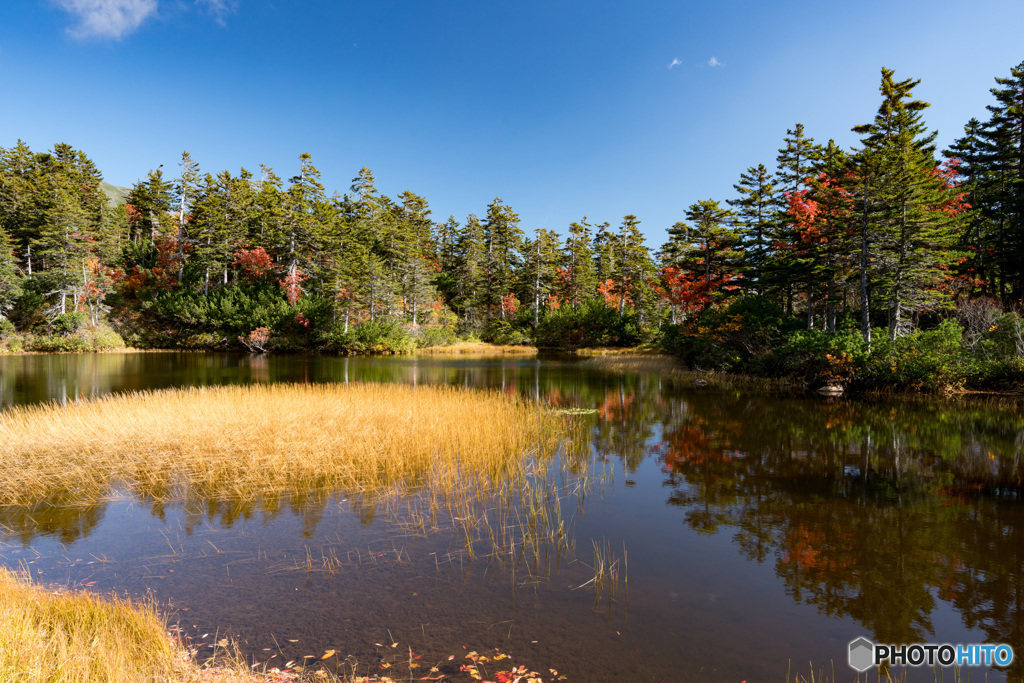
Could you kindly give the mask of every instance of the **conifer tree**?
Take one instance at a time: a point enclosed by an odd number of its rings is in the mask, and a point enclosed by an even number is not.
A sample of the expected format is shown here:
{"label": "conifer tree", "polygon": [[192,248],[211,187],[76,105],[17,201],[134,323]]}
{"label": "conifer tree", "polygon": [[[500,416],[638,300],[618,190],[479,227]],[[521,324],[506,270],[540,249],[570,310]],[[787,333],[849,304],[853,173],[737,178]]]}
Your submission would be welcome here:
{"label": "conifer tree", "polygon": [[30,277],[33,273],[33,246],[38,240],[43,218],[45,198],[41,196],[41,179],[37,158],[26,143],[19,139],[13,148],[0,148],[0,228],[6,231],[20,253],[25,272]]}
{"label": "conifer tree", "polygon": [[825,324],[827,331],[836,332],[836,305],[854,270],[853,206],[848,156],[830,139],[815,166],[816,173],[808,179],[807,188],[787,196],[790,208],[788,218],[794,227],[797,239],[791,248],[803,272],[807,298],[807,329],[814,328],[815,301],[825,301]]}
{"label": "conifer tree", "polygon": [[594,270],[598,286],[598,291],[608,305],[616,305],[618,301],[613,301],[612,293],[615,288],[616,263],[619,259],[619,238],[611,229],[611,224],[607,221],[596,226],[594,241]]}
{"label": "conifer tree", "polygon": [[959,255],[953,249],[960,206],[955,201],[959,194],[939,171],[933,142],[937,133],[927,131],[921,113],[929,104],[912,98],[912,90],[920,81],[910,79],[894,80],[892,70],[883,68],[881,85],[882,103],[872,123],[854,127],[855,131],[863,135],[862,144],[874,161],[873,208],[865,213],[877,252],[877,285],[887,304],[890,339],[904,333],[908,326],[906,314],[939,303],[943,296],[943,287],[949,276],[949,267]]}
{"label": "conifer tree", "polygon": [[0,223],[0,320],[5,320],[7,312],[11,309],[21,292],[21,278],[14,253],[14,240]]}
{"label": "conifer tree", "polygon": [[736,249],[740,238],[730,224],[735,215],[733,211],[723,208],[714,199],[700,200],[688,207],[685,215],[689,223],[677,223],[671,231],[677,242],[678,265],[699,277],[701,288],[699,293],[704,309],[738,289],[739,270],[741,253]]}
{"label": "conifer tree", "polygon": [[648,253],[643,243],[645,239],[639,229],[640,220],[634,215],[629,213],[623,219],[620,230],[615,268],[616,274],[615,278],[618,294],[618,311],[620,319],[624,314],[627,299],[637,312],[641,314],[647,280],[652,270]]}
{"label": "conifer tree", "polygon": [[186,244],[191,243],[188,233],[188,228],[190,213],[198,192],[198,182],[200,178],[200,171],[198,165],[187,151],[183,151],[180,164],[182,168],[181,174],[174,186],[177,202],[178,226],[176,239],[177,243],[177,277],[179,284],[183,280]]}
{"label": "conifer tree", "polygon": [[986,133],[989,144],[989,166],[999,181],[996,200],[1002,207],[1002,217],[1005,221],[1001,228],[997,253],[1003,275],[1000,293],[1005,300],[1009,297],[1019,301],[1024,295],[1024,61],[1012,68],[1009,77],[995,79],[998,86],[990,89],[997,102],[987,107],[991,114]]}
{"label": "conifer tree", "polygon": [[436,246],[438,267],[433,282],[434,286],[450,305],[456,296],[457,288],[455,280],[455,273],[458,262],[458,241],[460,230],[460,225],[453,215],[444,222],[435,224],[434,229],[434,241]]}
{"label": "conifer tree", "polygon": [[169,230],[171,225],[170,209],[172,201],[173,185],[164,179],[162,170],[158,168],[148,172],[146,181],[137,181],[129,192],[126,202],[137,215],[131,222],[132,240],[137,243],[143,236],[153,239]]}
{"label": "conifer tree", "polygon": [[290,179],[288,189],[284,199],[285,225],[288,232],[287,281],[292,282],[291,287],[298,287],[298,281],[315,275],[321,277],[322,244],[331,221],[330,205],[325,195],[319,170],[313,165],[311,155],[304,153],[300,155],[300,169],[298,174]]}
{"label": "conifer tree", "polygon": [[484,303],[489,317],[493,317],[493,310],[497,307],[502,318],[506,317],[506,308],[500,305],[501,299],[513,291],[517,274],[522,262],[521,252],[524,234],[519,225],[519,216],[499,198],[495,198],[489,206],[484,224],[486,253],[485,260],[485,268],[487,275],[487,283]]}
{"label": "conifer tree", "polygon": [[[785,193],[795,194],[805,189],[808,178],[813,172],[813,166],[820,157],[821,149],[811,137],[805,135],[803,123],[797,123],[793,129],[788,129],[777,157],[777,169],[774,186],[778,191],[775,197],[777,224],[776,229],[777,241],[784,244],[793,244],[798,239],[791,221],[788,217],[788,201]],[[802,264],[793,258],[793,250],[779,250],[764,273],[766,284],[784,292],[787,312],[793,313],[793,298],[795,289],[803,280]]]}
{"label": "conifer tree", "polygon": [[539,323],[539,310],[548,300],[556,284],[559,259],[559,237],[553,230],[537,229],[535,240],[526,240],[523,248],[525,259],[523,271],[525,290],[531,300],[534,313],[534,329]]}
{"label": "conifer tree", "polygon": [[960,270],[962,277],[968,277],[971,286],[977,287],[983,296],[990,296],[997,291],[992,280],[999,275],[998,260],[992,258],[996,251],[996,238],[1001,215],[996,199],[998,182],[988,165],[989,153],[983,124],[974,117],[964,126],[964,135],[941,153],[955,169],[959,184],[971,209],[965,213],[959,246],[965,250],[966,260]]}
{"label": "conifer tree", "polygon": [[594,267],[594,251],[589,223],[584,215],[583,221],[571,223],[562,253],[560,274],[561,280],[561,296],[575,312],[581,304],[595,295],[598,279]]}
{"label": "conifer tree", "polygon": [[777,223],[774,210],[776,199],[776,192],[770,175],[765,165],[761,164],[756,167],[750,167],[741,175],[738,183],[733,186],[740,198],[727,201],[736,211],[735,222],[741,236],[744,255],[744,268],[745,286],[748,291],[762,293],[763,285],[759,280],[774,252],[773,245]]}
{"label": "conifer tree", "polygon": [[[486,317],[485,300],[487,288],[486,258],[487,252],[485,228],[475,214],[469,214],[463,229],[458,235],[456,247],[456,267],[454,276],[456,293],[452,303],[456,309],[460,311],[465,322],[473,325]],[[483,317],[479,314],[483,309]]]}

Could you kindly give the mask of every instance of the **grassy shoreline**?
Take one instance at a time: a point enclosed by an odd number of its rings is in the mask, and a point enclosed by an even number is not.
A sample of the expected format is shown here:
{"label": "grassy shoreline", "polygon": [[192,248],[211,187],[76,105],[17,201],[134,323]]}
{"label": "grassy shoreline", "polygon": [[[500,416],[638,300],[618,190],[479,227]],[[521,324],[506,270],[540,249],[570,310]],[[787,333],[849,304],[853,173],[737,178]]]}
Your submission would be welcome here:
{"label": "grassy shoreline", "polygon": [[[378,674],[364,675],[333,649],[317,657],[283,662],[278,666],[249,662],[230,637],[215,636],[211,656],[200,655],[200,644],[183,637],[178,627],[170,625],[164,612],[152,600],[133,600],[115,595],[99,596],[86,591],[36,584],[27,574],[0,567],[0,680],[53,683],[266,683],[287,681],[337,683],[391,683],[410,678],[467,682],[493,676],[494,680],[550,681],[567,679],[550,668],[543,675],[524,666],[513,666],[511,657],[495,649],[484,656],[471,651],[459,661],[440,661],[428,671],[405,657],[401,650],[387,651],[379,662],[359,668],[394,670],[394,677]],[[410,665],[408,678],[397,672],[405,665]]]}

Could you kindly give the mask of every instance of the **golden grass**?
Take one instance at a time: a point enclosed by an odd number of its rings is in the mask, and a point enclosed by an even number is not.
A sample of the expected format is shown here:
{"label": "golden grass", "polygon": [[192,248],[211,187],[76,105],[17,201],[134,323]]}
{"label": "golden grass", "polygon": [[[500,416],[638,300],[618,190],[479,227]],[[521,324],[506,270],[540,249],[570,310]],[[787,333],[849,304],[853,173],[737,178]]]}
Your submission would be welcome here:
{"label": "golden grass", "polygon": [[104,599],[82,592],[52,591],[36,586],[0,567],[0,680],[76,683],[159,681],[171,678],[175,668],[175,653],[163,621],[151,605],[140,605],[121,598]]}
{"label": "golden grass", "polygon": [[[265,683],[269,681],[302,680],[302,675],[250,666],[228,639],[221,640],[215,651],[216,661],[200,662],[195,649],[188,648],[169,634],[166,623],[152,602],[134,602],[126,598],[97,596],[87,592],[48,588],[34,584],[26,577],[0,567],[0,681],[36,683]],[[310,679],[332,683],[359,683],[366,680],[324,668],[316,670]]]}
{"label": "golden grass", "polygon": [[449,346],[438,346],[421,348],[416,351],[416,355],[532,355],[538,352],[537,347],[529,346],[495,345],[482,342],[460,342]]}
{"label": "golden grass", "polygon": [[575,355],[582,357],[626,356],[658,356],[667,357],[659,349],[652,347],[596,347],[592,348],[581,348],[574,351]]}
{"label": "golden grass", "polygon": [[94,500],[119,488],[158,500],[185,500],[193,497],[239,499],[327,491],[371,494],[388,490],[430,487],[448,494],[527,473],[530,457],[554,454],[572,430],[573,421],[520,398],[465,388],[387,384],[309,385],[275,384],[176,389],[115,395],[65,405],[49,404],[16,408],[0,414],[0,505],[72,504],[77,500]]}

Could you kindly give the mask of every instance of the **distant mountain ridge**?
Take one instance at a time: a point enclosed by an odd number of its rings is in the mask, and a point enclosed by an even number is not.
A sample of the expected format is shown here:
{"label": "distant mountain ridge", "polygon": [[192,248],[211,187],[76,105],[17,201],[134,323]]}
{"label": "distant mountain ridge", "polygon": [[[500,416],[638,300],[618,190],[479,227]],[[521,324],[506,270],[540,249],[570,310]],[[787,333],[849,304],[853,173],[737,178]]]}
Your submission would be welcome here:
{"label": "distant mountain ridge", "polygon": [[127,197],[130,191],[129,188],[122,187],[113,185],[105,181],[101,181],[101,188],[108,198],[109,203],[114,206],[125,203]]}

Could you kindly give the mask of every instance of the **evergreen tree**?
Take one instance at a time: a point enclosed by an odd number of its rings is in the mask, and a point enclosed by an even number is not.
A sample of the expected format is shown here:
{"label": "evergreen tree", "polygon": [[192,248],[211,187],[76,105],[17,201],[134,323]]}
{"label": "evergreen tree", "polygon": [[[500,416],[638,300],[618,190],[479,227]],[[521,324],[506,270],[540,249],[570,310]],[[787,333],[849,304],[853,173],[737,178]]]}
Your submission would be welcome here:
{"label": "evergreen tree", "polygon": [[322,246],[331,222],[331,208],[324,191],[319,170],[313,165],[311,155],[304,153],[300,155],[300,169],[298,174],[290,179],[284,201],[285,225],[288,232],[287,263],[287,272],[284,280],[286,288],[290,287],[293,292],[300,286],[300,282],[311,276],[322,277],[321,260],[323,256]]}
{"label": "evergreen tree", "polygon": [[446,302],[451,305],[456,296],[457,288],[455,277],[458,261],[458,241],[460,230],[460,225],[453,215],[444,222],[435,224],[434,229],[434,240],[437,252],[437,271],[434,278],[433,283]]}
{"label": "evergreen tree", "polygon": [[989,158],[984,127],[978,119],[973,118],[964,126],[964,135],[942,153],[955,170],[959,184],[971,209],[964,217],[960,245],[968,257],[961,269],[962,276],[969,278],[971,285],[977,287],[983,296],[990,296],[996,291],[991,278],[998,276],[998,264],[992,264],[997,245],[996,240],[999,213],[995,190],[996,182],[988,163]]}
{"label": "evergreen tree", "polygon": [[895,81],[892,70],[882,68],[882,101],[874,122],[853,128],[863,135],[862,144],[872,162],[874,205],[865,212],[876,250],[877,286],[887,303],[890,339],[905,332],[909,322],[904,314],[938,304],[943,297],[943,288],[949,277],[949,267],[959,255],[954,250],[959,207],[954,203],[959,195],[940,172],[935,159],[934,132],[928,133],[920,114],[929,104],[912,98],[912,90],[920,81],[910,79]]}
{"label": "evergreen tree", "polygon": [[6,231],[20,254],[27,276],[33,275],[33,246],[38,240],[43,218],[45,199],[42,195],[41,180],[37,157],[23,140],[19,140],[13,148],[0,148],[0,228]]}
{"label": "evergreen tree", "polygon": [[594,266],[594,251],[589,224],[585,216],[580,222],[570,223],[569,232],[562,253],[560,276],[561,298],[570,305],[575,312],[584,301],[595,297],[598,279]]}
{"label": "evergreen tree", "polygon": [[787,193],[790,208],[787,217],[794,227],[797,239],[791,247],[795,262],[801,264],[807,299],[807,329],[814,327],[816,301],[825,301],[825,326],[830,333],[836,330],[836,306],[854,272],[853,206],[848,156],[830,139],[815,167],[816,174],[809,178],[806,188],[793,194]]}
{"label": "evergreen tree", "polygon": [[[820,159],[821,149],[812,138],[805,135],[803,124],[797,123],[794,129],[788,129],[777,157],[777,169],[774,187],[779,191],[775,197],[777,226],[776,231],[777,241],[783,244],[794,244],[798,238],[788,212],[789,207],[786,193],[793,195],[805,189],[808,178],[813,172],[813,165]],[[785,293],[786,310],[792,315],[795,288],[803,282],[802,264],[793,258],[793,251],[784,249],[775,253],[763,275],[766,286]]]}
{"label": "evergreen tree", "polygon": [[177,277],[179,284],[183,280],[186,252],[186,244],[192,244],[188,234],[188,226],[192,207],[198,192],[198,183],[200,176],[199,166],[191,157],[187,151],[183,151],[180,164],[182,168],[181,174],[174,186],[177,201],[178,227],[176,239],[177,243]]}
{"label": "evergreen tree", "polygon": [[495,198],[489,206],[484,224],[486,253],[485,260],[485,268],[487,275],[484,305],[489,317],[493,317],[493,310],[497,308],[502,318],[506,318],[506,308],[500,304],[503,297],[512,292],[516,282],[516,278],[522,262],[521,253],[524,235],[519,225],[519,216],[499,198]]}
{"label": "evergreen tree", "polygon": [[405,315],[411,314],[413,326],[417,325],[420,311],[436,299],[436,291],[431,281],[438,267],[437,254],[432,238],[432,224],[429,217],[431,213],[425,198],[405,190],[399,197],[402,202],[396,222],[397,226],[395,237],[397,255],[396,264],[400,271],[400,287]]}
{"label": "evergreen tree", "polygon": [[148,235],[152,239],[170,230],[171,222],[170,214],[172,199],[173,185],[164,179],[160,168],[148,172],[146,181],[138,181],[131,189],[126,200],[127,205],[131,207],[134,213],[130,215],[131,239],[136,243],[143,237]]}
{"label": "evergreen tree", "polygon": [[610,223],[606,221],[596,226],[594,242],[594,271],[597,281],[598,293],[609,306],[618,305],[613,295],[615,287],[616,264],[619,259],[619,238],[611,229]]}
{"label": "evergreen tree", "polygon": [[685,215],[689,223],[676,223],[671,232],[679,245],[677,249],[679,256],[678,265],[685,271],[689,271],[699,277],[700,287],[698,294],[704,309],[738,289],[739,270],[741,253],[736,249],[740,237],[730,225],[735,212],[721,207],[714,199],[700,200],[688,207]]}
{"label": "evergreen tree", "polygon": [[21,292],[21,278],[14,253],[14,240],[6,231],[0,223],[0,320],[5,320],[6,313],[11,309]]}
{"label": "evergreen tree", "polygon": [[485,228],[475,214],[469,214],[464,227],[457,239],[456,248],[456,266],[454,274],[455,294],[452,304],[459,311],[467,324],[474,324],[486,317],[485,303],[487,287],[486,258],[487,252]]}
{"label": "evergreen tree", "polygon": [[999,180],[995,199],[1000,205],[1002,222],[1000,226],[997,256],[1003,276],[1000,282],[1000,294],[1006,300],[1008,295],[1016,301],[1024,297],[1024,61],[1012,69],[1009,77],[995,79],[998,86],[990,89],[998,103],[986,107],[992,114],[985,133],[989,143],[989,164],[993,173]]}
{"label": "evergreen tree", "polygon": [[525,290],[533,304],[534,318],[534,329],[539,323],[539,311],[541,306],[546,303],[556,285],[559,259],[559,237],[553,230],[537,229],[535,240],[526,240],[524,247],[525,261],[523,270]]}
{"label": "evergreen tree", "polygon": [[760,278],[772,256],[776,225],[774,208],[776,191],[767,168],[762,163],[756,167],[750,167],[741,175],[738,183],[733,186],[740,198],[727,201],[736,211],[735,221],[742,239],[741,247],[744,253],[744,270],[745,286],[748,291],[760,293],[763,288]]}
{"label": "evergreen tree", "polygon": [[624,216],[620,231],[615,270],[618,295],[618,311],[620,319],[624,314],[627,299],[641,317],[647,280],[651,273],[650,257],[644,244],[644,238],[639,229],[640,222],[634,214]]}

